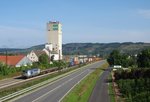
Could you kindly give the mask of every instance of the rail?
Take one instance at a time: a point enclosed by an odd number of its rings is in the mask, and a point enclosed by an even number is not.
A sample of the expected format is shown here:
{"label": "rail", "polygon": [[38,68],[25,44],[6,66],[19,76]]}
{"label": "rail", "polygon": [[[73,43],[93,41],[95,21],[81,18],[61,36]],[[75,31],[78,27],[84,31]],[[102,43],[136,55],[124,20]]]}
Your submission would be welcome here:
{"label": "rail", "polygon": [[76,69],[64,74],[58,76],[51,79],[45,81],[32,86],[21,90],[14,93],[8,95],[0,98],[0,102],[2,102],[10,100],[20,95],[24,94],[28,92],[36,89],[45,87],[45,85],[53,84],[54,82],[60,80],[61,78],[65,78],[66,77],[70,74],[76,71],[86,68],[86,66],[83,66],[83,67]]}

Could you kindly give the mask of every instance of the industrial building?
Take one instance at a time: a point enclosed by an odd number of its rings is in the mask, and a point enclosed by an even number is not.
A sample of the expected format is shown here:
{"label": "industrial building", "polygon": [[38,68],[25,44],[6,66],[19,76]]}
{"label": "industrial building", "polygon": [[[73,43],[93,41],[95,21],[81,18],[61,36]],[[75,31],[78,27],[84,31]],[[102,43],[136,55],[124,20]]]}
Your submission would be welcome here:
{"label": "industrial building", "polygon": [[53,59],[60,60],[62,59],[62,26],[60,22],[57,21],[53,22],[51,21],[47,23],[47,44],[45,45],[45,49],[49,50],[49,52],[56,52],[55,53],[55,55],[52,53],[53,54],[49,53],[52,55],[54,55],[54,57],[58,57]]}

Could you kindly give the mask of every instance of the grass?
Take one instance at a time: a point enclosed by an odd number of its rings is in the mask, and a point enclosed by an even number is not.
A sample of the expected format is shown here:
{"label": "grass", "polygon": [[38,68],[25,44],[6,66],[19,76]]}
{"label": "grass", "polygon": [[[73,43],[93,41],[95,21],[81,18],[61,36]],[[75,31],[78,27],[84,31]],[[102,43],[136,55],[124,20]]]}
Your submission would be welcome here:
{"label": "grass", "polygon": [[108,64],[107,63],[103,64],[100,68],[97,69],[89,75],[84,79],[70,92],[62,101],[63,102],[88,102],[88,100],[92,92],[97,80],[98,80],[98,79],[100,75],[103,71],[102,69],[107,68],[108,66]]}
{"label": "grass", "polygon": [[[0,98],[13,93],[26,88],[34,85],[42,82],[55,77],[63,74],[71,71],[76,69],[77,67],[76,68],[72,68],[64,71],[60,71],[56,73],[51,74],[43,78],[34,80],[29,82],[24,83],[19,86],[11,88],[6,89],[4,90],[0,90]],[[82,65],[79,67],[83,66],[85,65]]]}
{"label": "grass", "polygon": [[16,73],[12,73],[8,75],[4,76],[5,75],[0,75],[0,80],[1,80],[14,77],[21,75],[21,72],[14,72]]}
{"label": "grass", "polygon": [[115,93],[113,88],[112,77],[110,72],[109,79],[109,92],[110,100],[111,102],[115,102]]}

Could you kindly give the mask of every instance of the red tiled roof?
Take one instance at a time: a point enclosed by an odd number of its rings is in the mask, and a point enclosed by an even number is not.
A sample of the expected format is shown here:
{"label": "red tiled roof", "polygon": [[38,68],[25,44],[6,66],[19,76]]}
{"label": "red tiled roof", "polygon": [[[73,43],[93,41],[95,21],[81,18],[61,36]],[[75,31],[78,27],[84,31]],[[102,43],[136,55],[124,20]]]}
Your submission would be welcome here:
{"label": "red tiled roof", "polygon": [[6,56],[8,57],[4,56],[0,56],[0,62],[5,63],[6,65],[6,60],[7,58],[7,65],[15,66],[21,59],[25,57],[24,55],[18,55],[16,56]]}

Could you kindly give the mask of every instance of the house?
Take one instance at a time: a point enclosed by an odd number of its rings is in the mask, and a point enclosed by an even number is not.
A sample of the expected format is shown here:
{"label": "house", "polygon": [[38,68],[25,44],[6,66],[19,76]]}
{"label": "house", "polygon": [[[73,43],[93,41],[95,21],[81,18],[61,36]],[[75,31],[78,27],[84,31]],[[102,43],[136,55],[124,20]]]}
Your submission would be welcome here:
{"label": "house", "polygon": [[0,56],[0,62],[6,64],[10,66],[19,67],[23,66],[32,65],[32,63],[26,56],[22,55],[16,55],[14,56]]}
{"label": "house", "polygon": [[61,60],[62,55],[59,54],[61,53],[59,53],[53,49],[53,45],[48,43],[49,44],[45,44],[45,48],[42,50],[33,50],[26,56],[33,62],[38,62],[39,60],[39,56],[41,56],[43,54],[47,54],[47,55],[49,58],[54,60],[55,61]]}
{"label": "house", "polygon": [[50,58],[51,60],[53,58],[54,61],[58,61],[60,58],[59,59],[59,54],[55,51],[50,51],[47,49],[43,49],[43,50]]}
{"label": "house", "polygon": [[46,54],[45,51],[39,50],[35,51],[33,50],[26,56],[33,62],[38,62],[39,60],[39,56],[43,55],[41,54]]}

